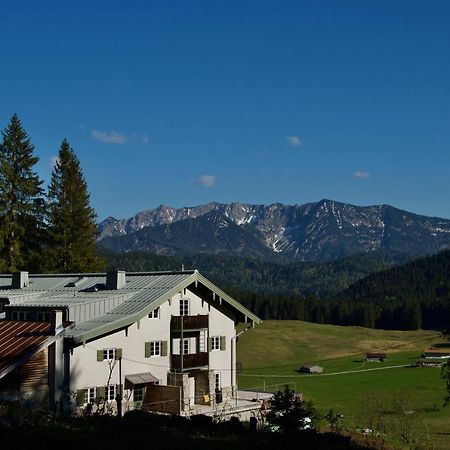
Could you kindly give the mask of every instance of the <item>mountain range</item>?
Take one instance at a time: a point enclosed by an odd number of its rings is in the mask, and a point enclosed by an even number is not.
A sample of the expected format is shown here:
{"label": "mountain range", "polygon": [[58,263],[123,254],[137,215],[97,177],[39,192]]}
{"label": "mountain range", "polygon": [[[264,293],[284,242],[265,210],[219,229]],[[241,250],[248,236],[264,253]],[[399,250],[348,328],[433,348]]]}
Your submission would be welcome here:
{"label": "mountain range", "polygon": [[162,205],[155,209],[143,211],[128,219],[118,219],[110,217],[99,224],[99,245],[116,252],[147,251],[157,254],[177,256],[203,254],[212,254],[245,257],[278,262],[308,261],[323,262],[363,253],[380,252],[400,252],[414,257],[432,254],[450,247],[450,220],[419,215],[398,209],[388,205],[359,206],[327,200],[314,203],[295,205],[274,204],[270,205],[254,205],[242,203],[210,203],[194,207],[174,208]]}

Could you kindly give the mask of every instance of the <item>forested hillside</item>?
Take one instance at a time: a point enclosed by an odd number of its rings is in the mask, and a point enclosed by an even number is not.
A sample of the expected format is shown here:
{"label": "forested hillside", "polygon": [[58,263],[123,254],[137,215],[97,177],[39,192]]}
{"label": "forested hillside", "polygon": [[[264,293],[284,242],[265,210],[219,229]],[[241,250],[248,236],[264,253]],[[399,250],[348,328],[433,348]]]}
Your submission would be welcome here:
{"label": "forested hillside", "polygon": [[357,255],[326,263],[310,263],[303,262],[284,264],[239,257],[215,255],[200,255],[185,257],[175,257],[156,255],[146,252],[115,253],[100,247],[99,252],[107,261],[110,268],[121,268],[132,271],[180,270],[183,264],[186,269],[197,269],[214,282],[225,289],[236,288],[247,291],[280,295],[293,295],[304,297],[311,295],[315,295],[321,298],[331,298],[354,282],[371,273],[408,261],[410,257],[401,253],[377,252]]}
{"label": "forested hillside", "polygon": [[373,328],[394,329],[429,329],[450,330],[450,251],[445,251],[433,256],[423,258],[370,275],[355,283],[330,300],[320,299],[313,295],[306,298],[293,295],[276,296],[236,289],[232,291],[235,296],[264,319],[298,319],[312,322],[342,325],[356,325]]}
{"label": "forested hillside", "polygon": [[353,284],[342,292],[341,296],[350,300],[364,300],[379,304],[388,301],[418,301],[424,303],[432,303],[449,295],[450,289],[450,250],[446,250],[435,255],[418,259],[411,262],[372,274]]}

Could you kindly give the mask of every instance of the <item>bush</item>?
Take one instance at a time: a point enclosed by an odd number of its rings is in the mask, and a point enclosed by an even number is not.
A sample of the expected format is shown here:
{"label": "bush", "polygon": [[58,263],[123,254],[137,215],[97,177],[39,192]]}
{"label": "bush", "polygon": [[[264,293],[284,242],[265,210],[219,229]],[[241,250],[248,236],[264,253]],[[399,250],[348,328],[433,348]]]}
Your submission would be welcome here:
{"label": "bush", "polygon": [[313,415],[313,408],[311,403],[306,403],[286,385],[283,391],[276,392],[270,402],[271,408],[267,415],[267,420],[271,427],[272,431],[278,431],[286,433],[293,433],[309,427],[311,422],[310,416]]}

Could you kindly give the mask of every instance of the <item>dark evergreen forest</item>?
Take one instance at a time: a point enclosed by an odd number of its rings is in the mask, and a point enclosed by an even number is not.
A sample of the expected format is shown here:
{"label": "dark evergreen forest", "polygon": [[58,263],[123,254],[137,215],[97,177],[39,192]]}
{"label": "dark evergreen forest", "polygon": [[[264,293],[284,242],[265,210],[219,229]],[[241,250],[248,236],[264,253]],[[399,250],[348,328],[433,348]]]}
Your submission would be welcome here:
{"label": "dark evergreen forest", "polygon": [[293,294],[302,297],[314,295],[320,298],[332,298],[355,282],[372,273],[409,261],[411,257],[402,253],[375,252],[368,254],[358,254],[335,261],[323,263],[300,262],[284,264],[234,256],[205,254],[200,254],[180,257],[157,255],[144,251],[137,252],[117,253],[100,247],[98,251],[107,262],[110,268],[122,268],[129,271],[179,270],[182,266],[188,269],[196,269],[223,288],[229,288],[238,287],[249,291],[280,296],[284,296]]}
{"label": "dark evergreen forest", "polygon": [[231,290],[245,305],[253,310],[264,319],[296,319],[320,323],[327,323],[339,325],[353,325],[374,328],[412,330],[421,328],[428,329],[449,330],[450,323],[450,250],[371,274],[356,282],[332,298],[320,299],[313,294],[307,297],[297,296],[274,296],[235,289]]}

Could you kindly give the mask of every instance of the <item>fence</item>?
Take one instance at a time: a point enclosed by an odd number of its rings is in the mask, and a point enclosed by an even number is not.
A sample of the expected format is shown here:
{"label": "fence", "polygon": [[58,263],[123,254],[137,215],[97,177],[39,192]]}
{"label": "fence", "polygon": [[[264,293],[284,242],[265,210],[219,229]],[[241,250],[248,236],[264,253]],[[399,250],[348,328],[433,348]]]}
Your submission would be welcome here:
{"label": "fence", "polygon": [[256,399],[259,400],[259,394],[275,393],[281,390],[286,386],[293,386],[293,391],[297,393],[297,383],[293,381],[289,382],[277,383],[278,384],[267,385],[265,379],[263,379],[263,385],[259,386],[242,389],[242,391],[247,392],[255,392],[257,395]]}

